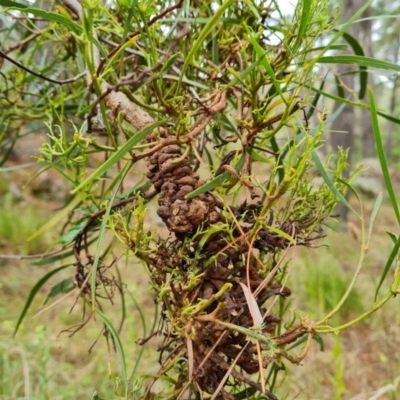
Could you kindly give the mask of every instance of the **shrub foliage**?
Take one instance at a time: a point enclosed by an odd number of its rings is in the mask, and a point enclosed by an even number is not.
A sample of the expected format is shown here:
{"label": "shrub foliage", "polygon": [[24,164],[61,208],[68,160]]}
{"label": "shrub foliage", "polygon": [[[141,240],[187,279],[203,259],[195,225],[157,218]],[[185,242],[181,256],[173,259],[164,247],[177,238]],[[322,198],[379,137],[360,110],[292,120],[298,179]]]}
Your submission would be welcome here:
{"label": "shrub foliage", "polygon": [[[327,51],[346,48],[338,41],[371,0],[346,24],[334,30],[336,11],[324,0],[300,0],[291,17],[284,17],[275,1],[134,1],[107,2],[66,0],[45,10],[11,1],[0,0],[7,7],[3,22],[14,36],[4,37],[2,101],[7,108],[0,121],[9,135],[2,148],[9,151],[18,138],[46,125],[47,136],[37,160],[43,169],[52,168],[59,172],[73,189],[62,213],[69,216],[61,234],[62,250],[38,262],[46,264],[73,255],[74,263],[50,272],[34,288],[17,325],[17,330],[39,288],[60,269],[71,268],[72,278],[52,288],[50,298],[71,289],[86,306],[84,326],[95,314],[104,322],[104,330],[121,354],[122,395],[126,397],[174,399],[186,398],[188,393],[207,394],[224,399],[259,398],[260,393],[273,400],[277,375],[286,362],[299,363],[305,356],[313,338],[321,342],[320,333],[338,332],[356,323],[380,307],[397,291],[397,275],[389,293],[364,314],[342,327],[328,327],[329,320],[340,310],[352,288],[361,267],[369,237],[364,235],[359,263],[347,292],[330,313],[317,323],[305,317],[295,318],[286,299],[292,293],[287,283],[295,246],[315,247],[326,234],[322,227],[333,221],[332,208],[342,200],[364,224],[363,211],[355,211],[345,197],[355,172],[345,179],[347,149],[320,161],[327,113],[317,108],[321,96],[368,109],[377,117],[371,91],[371,106],[363,102],[366,82],[365,66],[395,69],[399,67],[357,55],[334,56]],[[104,305],[117,293],[124,297],[124,284],[110,255],[118,240],[126,249],[126,255],[142,262],[148,271],[154,296],[161,307],[158,334],[162,336],[159,374],[139,387],[128,381],[123,346],[115,326],[104,312]],[[360,94],[351,100],[323,91],[329,64],[336,62],[360,65]],[[159,234],[148,222],[148,203],[155,198],[158,215],[169,234]],[[141,172],[144,178],[134,186],[130,182]],[[59,224],[59,216],[46,225]],[[378,198],[372,220],[381,203]],[[393,257],[399,248],[397,237]],[[158,379],[165,384],[153,386]]]}

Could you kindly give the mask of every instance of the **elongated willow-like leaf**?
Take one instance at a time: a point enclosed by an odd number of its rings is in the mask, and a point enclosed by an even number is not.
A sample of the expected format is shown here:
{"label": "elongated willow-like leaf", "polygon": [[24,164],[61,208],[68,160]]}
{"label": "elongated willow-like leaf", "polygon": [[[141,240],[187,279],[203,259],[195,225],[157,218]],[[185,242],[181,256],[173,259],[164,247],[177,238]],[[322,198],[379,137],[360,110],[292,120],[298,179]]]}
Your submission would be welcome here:
{"label": "elongated willow-like leaf", "polygon": [[349,208],[356,216],[360,218],[356,211],[353,208],[345,198],[338,190],[335,186],[325,169],[315,150],[312,153],[312,157],[319,172],[327,185],[332,192],[337,198],[339,200]]}
{"label": "elongated willow-like leaf", "polygon": [[[72,250],[68,250],[70,251],[63,252],[59,254],[52,256],[48,257],[45,253],[42,258],[38,261],[36,261],[29,264],[32,266],[41,266],[55,263],[56,262],[63,260],[74,255],[74,251]],[[94,243],[97,239],[97,237],[93,237],[87,244],[88,246]]]}
{"label": "elongated willow-like leaf", "polygon": [[10,7],[23,8],[28,8],[28,6],[14,1],[8,0],[0,0],[0,6],[6,7]]}
{"label": "elongated willow-like leaf", "polygon": [[327,98],[329,98],[342,103],[351,105],[355,107],[363,108],[368,109],[370,108],[369,105],[362,102],[355,102],[347,99],[343,97],[333,95],[327,92],[308,85],[304,85],[304,87],[308,88],[314,92],[322,95]]}
{"label": "elongated willow-like leaf", "polygon": [[292,236],[281,230],[272,226],[266,225],[265,224],[265,228],[278,235],[284,238],[288,241],[294,245],[296,245],[296,242]]}
{"label": "elongated willow-like leaf", "polygon": [[70,229],[64,234],[60,237],[60,243],[64,246],[70,243],[76,239],[82,230],[86,225],[88,221],[88,219],[83,219],[76,222],[75,222],[70,225]]}
{"label": "elongated willow-like leaf", "polygon": [[302,0],[299,4],[301,3],[302,9],[299,28],[298,32],[296,36],[296,41],[293,47],[293,52],[296,52],[302,40],[306,33],[309,23],[311,15],[311,0]]}
{"label": "elongated willow-like leaf", "polygon": [[[211,191],[220,186],[226,181],[227,181],[231,178],[231,174],[227,171],[226,171],[213,179],[185,196],[186,199],[190,199],[198,196],[204,193]],[[238,173],[243,167],[245,159],[245,153],[243,153],[236,165],[235,169]]]}
{"label": "elongated willow-like leaf", "polygon": [[[23,13],[32,14],[37,17],[43,18],[47,21],[54,22],[64,26],[71,31],[78,35],[81,35],[83,31],[82,27],[76,23],[70,18],[64,16],[60,14],[49,11],[45,11],[37,8],[30,7],[9,1],[14,4],[9,8],[18,10]],[[107,57],[107,53],[104,51],[103,47],[97,39],[93,38],[91,39],[98,49],[103,57]],[[4,0],[0,0],[0,5],[3,5]]]}
{"label": "elongated willow-like leaf", "polygon": [[391,239],[394,244],[396,244],[397,240],[398,240],[398,236],[392,232],[388,231],[386,231],[386,232]]}
{"label": "elongated willow-like leaf", "polygon": [[307,113],[307,120],[309,120],[312,116],[316,108],[320,97],[323,92],[323,90],[326,80],[326,78],[328,74],[326,74],[322,80],[319,89],[319,91],[314,98],[312,102],[312,105],[309,109]]}
{"label": "elongated willow-like leaf", "polygon": [[103,175],[107,171],[115,164],[123,158],[134,146],[140,142],[149,134],[155,129],[164,123],[164,121],[160,120],[146,127],[137,133],[133,136],[122,146],[117,150],[89,177],[77,186],[72,192],[73,194],[77,192]]}
{"label": "elongated willow-like leaf", "polygon": [[275,75],[275,73],[265,54],[265,50],[260,46],[256,39],[254,35],[247,26],[245,26],[248,36],[249,40],[253,47],[259,58],[263,58],[261,62],[268,74],[277,92],[281,97],[285,104],[286,103],[286,99],[284,98],[282,90],[278,81]]}
{"label": "elongated willow-like leaf", "polygon": [[377,111],[377,114],[390,121],[397,124],[400,124],[400,119],[396,118],[392,116],[379,111]]}
{"label": "elongated willow-like leaf", "polygon": [[273,136],[270,141],[271,146],[273,151],[276,153],[275,158],[276,165],[278,166],[277,170],[278,176],[278,182],[281,183],[284,178],[285,172],[284,163],[283,165],[283,160],[286,154],[286,152],[281,153],[281,151],[277,142],[275,136]]}
{"label": "elongated willow-like leaf", "polygon": [[373,227],[374,223],[375,220],[379,210],[382,203],[383,198],[383,194],[380,192],[377,198],[371,215],[368,232],[367,245],[369,245]]}
{"label": "elongated willow-like leaf", "polygon": [[[400,14],[393,14],[389,15],[386,14],[382,15],[377,15],[369,17],[362,18],[354,20],[353,24],[355,24],[361,22],[372,20],[377,20],[381,21],[383,19],[394,19],[398,20],[400,18]],[[341,26],[337,27],[340,28],[341,28]]]}
{"label": "elongated willow-like leaf", "polygon": [[389,271],[391,266],[398,255],[399,254],[400,244],[400,235],[395,244],[387,261],[376,290],[375,295],[375,301],[376,301],[381,287]]}
{"label": "elongated willow-like leaf", "polygon": [[[298,346],[299,346],[307,341],[307,336],[304,336],[294,342],[291,346],[286,349],[286,351],[292,350]],[[321,336],[317,335],[313,335],[313,339],[319,344],[319,350],[321,351],[325,351],[325,347],[324,342]]]}
{"label": "elongated willow-like leaf", "polygon": [[14,330],[13,337],[16,335],[22,322],[26,315],[36,295],[43,285],[54,275],[64,269],[70,266],[70,264],[69,264],[62,266],[51,271],[41,278],[34,286],[29,294],[24,307],[20,315],[15,328]]}
{"label": "elongated willow-like leaf", "polygon": [[[17,9],[21,12],[25,13],[29,13],[44,19],[48,21],[57,23],[64,26],[73,32],[79,35],[83,32],[82,27],[76,23],[71,19],[64,16],[60,14],[31,7],[27,7],[23,5],[21,6],[16,4],[10,7]],[[5,0],[0,0],[2,2]]]}
{"label": "elongated willow-like leaf", "polygon": [[361,67],[367,67],[378,68],[387,70],[400,71],[400,65],[395,64],[388,61],[381,60],[369,57],[354,55],[336,55],[332,56],[327,56],[319,58],[317,62],[320,63],[336,64],[357,65]]}
{"label": "elongated willow-like leaf", "polygon": [[239,83],[251,72],[261,63],[263,59],[266,55],[266,53],[260,57],[255,61],[249,65],[246,69],[236,76],[225,86],[225,89],[228,89],[233,86]]}
{"label": "elongated willow-like leaf", "polygon": [[381,167],[384,179],[389,195],[397,220],[400,226],[400,214],[398,205],[396,197],[391,180],[386,158],[385,154],[381,135],[379,125],[374,96],[372,90],[368,87],[368,92],[371,110],[372,123],[375,141],[376,146]]}
{"label": "elongated willow-like leaf", "polygon": [[90,279],[91,287],[92,305],[93,309],[96,309],[96,296],[97,276],[97,272],[100,261],[108,251],[111,245],[104,251],[103,256],[101,254],[103,250],[103,245],[109,217],[112,209],[115,198],[122,183],[126,175],[129,170],[130,165],[126,164],[121,175],[121,178],[116,186],[115,191],[109,202],[100,227],[100,233],[99,231],[98,241],[94,258],[92,267],[92,271]]}
{"label": "elongated willow-like leaf", "polygon": [[[286,349],[286,351],[292,350],[293,349],[306,342],[307,340],[307,336],[302,336],[304,337],[299,338],[295,343]],[[324,349],[325,349],[323,340],[321,336],[317,334],[316,334],[314,335],[313,336],[313,340],[315,340],[320,346],[320,351],[322,351],[323,353]]]}
{"label": "elongated willow-like leaf", "polygon": [[59,282],[51,288],[43,304],[44,306],[50,300],[48,299],[55,297],[60,294],[63,293],[63,294],[68,293],[74,289],[74,282],[72,277],[69,277]]}
{"label": "elongated willow-like leaf", "polygon": [[274,160],[273,162],[272,159],[268,158],[265,157],[260,154],[254,149],[249,147],[249,148],[246,149],[247,153],[250,154],[250,155],[254,161],[263,162],[261,163],[268,164],[274,164]]}
{"label": "elongated willow-like leaf", "polygon": [[46,257],[44,254],[44,258],[43,258],[38,261],[36,261],[29,264],[32,266],[41,266],[55,263],[56,262],[63,260],[74,255],[73,249],[64,253],[59,254],[51,257]]}
{"label": "elongated willow-like leaf", "polygon": [[345,95],[343,87],[341,82],[338,76],[335,76],[335,80],[337,89],[337,94],[338,92],[339,97],[344,98],[345,98]]}
{"label": "elongated willow-like leaf", "polygon": [[124,381],[125,390],[125,398],[127,398],[128,392],[128,381],[126,364],[126,360],[123,346],[120,338],[117,331],[110,320],[100,310],[96,309],[95,312],[107,327],[113,337],[115,344],[120,355],[121,363],[122,376]]}
{"label": "elongated willow-like leaf", "polygon": [[235,1],[233,0],[228,0],[221,4],[221,5],[210,20],[207,23],[201,32],[199,36],[192,46],[186,58],[182,68],[178,84],[176,90],[178,90],[181,84],[185,74],[187,68],[192,61],[193,56],[197,53],[199,48],[202,46],[205,39],[212,31],[216,26],[225,10]]}
{"label": "elongated willow-like leaf", "polygon": [[[206,24],[212,19],[207,17],[201,18],[180,17],[176,17],[178,18],[164,18],[162,21],[163,23],[168,22],[180,22],[191,23],[202,24]],[[227,17],[220,18],[220,21],[227,23],[240,25],[241,22],[240,19],[231,18]]]}
{"label": "elongated willow-like leaf", "polygon": [[[367,67],[363,66],[360,66],[360,73],[359,71],[360,79],[360,86],[359,93],[358,95],[359,99],[363,99],[365,96],[367,85],[368,80],[368,76]],[[355,38],[351,35],[347,33],[343,33],[343,37],[349,44],[356,55],[364,57],[364,52],[361,46]]]}

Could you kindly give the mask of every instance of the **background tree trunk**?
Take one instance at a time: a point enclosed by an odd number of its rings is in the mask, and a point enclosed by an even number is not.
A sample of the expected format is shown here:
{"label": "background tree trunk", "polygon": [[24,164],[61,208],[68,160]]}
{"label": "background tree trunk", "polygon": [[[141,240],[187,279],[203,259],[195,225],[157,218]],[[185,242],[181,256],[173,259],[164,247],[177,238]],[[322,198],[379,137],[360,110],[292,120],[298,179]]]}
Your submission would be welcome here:
{"label": "background tree trunk", "polygon": [[[355,135],[354,130],[356,126],[354,108],[349,105],[345,105],[340,114],[335,120],[332,127],[333,131],[330,135],[330,143],[335,151],[337,147],[350,148],[348,161],[351,165],[351,158],[355,143],[354,139]],[[338,94],[347,97],[349,92],[354,91],[354,74],[347,74],[355,68],[347,65],[339,65],[337,68],[337,76],[340,81],[338,89]],[[342,21],[344,22],[348,21],[361,6],[362,0],[345,0],[343,6]],[[341,226],[342,231],[346,229],[348,213],[348,209],[344,204],[340,203],[336,208],[336,211],[340,214]],[[357,38],[357,27],[353,25],[349,28],[348,33]],[[333,113],[335,113],[339,108],[343,107],[342,103],[335,102]]]}

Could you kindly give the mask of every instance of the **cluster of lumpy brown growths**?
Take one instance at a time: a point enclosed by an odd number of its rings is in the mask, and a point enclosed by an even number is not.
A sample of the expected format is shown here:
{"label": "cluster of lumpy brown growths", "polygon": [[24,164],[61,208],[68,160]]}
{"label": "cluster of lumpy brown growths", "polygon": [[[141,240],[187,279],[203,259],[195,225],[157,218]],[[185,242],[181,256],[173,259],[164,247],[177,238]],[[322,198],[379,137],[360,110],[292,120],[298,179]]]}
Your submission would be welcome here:
{"label": "cluster of lumpy brown growths", "polygon": [[[171,232],[177,237],[175,241],[167,240],[160,244],[150,269],[155,283],[161,286],[166,282],[167,274],[174,270],[175,276],[180,274],[182,278],[180,284],[170,283],[171,290],[170,309],[176,310],[176,322],[179,318],[183,304],[195,305],[200,299],[210,299],[228,282],[232,284],[232,289],[224,293],[218,301],[214,301],[205,312],[210,315],[218,309],[218,320],[249,328],[253,326],[254,322],[239,281],[247,284],[246,275],[245,255],[249,250],[245,240],[237,240],[233,246],[226,245],[233,240],[221,232],[211,235],[201,249],[201,255],[194,261],[194,255],[201,236],[197,235],[190,245],[183,249],[184,243],[188,243],[200,226],[203,231],[209,226],[224,221],[224,217],[219,210],[221,206],[211,193],[205,193],[193,199],[185,199],[185,196],[203,184],[198,175],[193,169],[189,159],[182,157],[181,148],[177,145],[167,145],[147,160],[148,170],[147,176],[159,193],[158,204],[158,214]],[[260,385],[247,378],[239,371],[243,370],[249,374],[259,372],[259,364],[255,345],[248,343],[246,335],[230,329],[212,321],[199,318],[191,321],[190,333],[193,345],[193,378],[204,392],[214,393],[230,366],[232,361],[236,359],[236,369],[231,372],[233,379],[261,390]],[[253,247],[265,252],[275,252],[290,245],[287,240],[264,228],[259,231]],[[252,227],[261,205],[257,204],[249,205],[244,204],[240,207],[231,207],[230,211],[243,221],[243,226],[234,230],[234,235],[238,238]],[[285,297],[290,295],[290,290],[275,283],[271,283],[258,294],[257,301],[260,307],[270,296],[279,295]],[[251,262],[249,269],[251,292],[255,291],[268,271],[260,271],[256,264]],[[198,271],[203,272],[201,281],[189,290],[184,289],[187,271],[195,265]],[[169,335],[164,350],[171,352],[173,347],[184,344],[184,338],[175,333]],[[270,314],[264,321],[264,334],[272,334],[280,319]],[[222,389],[221,393],[224,399],[233,399],[232,395]],[[293,224],[286,224],[286,228],[282,226],[289,234],[293,234]],[[206,263],[215,255],[215,261],[207,268]],[[218,302],[224,302],[223,307],[218,307]],[[269,398],[276,398],[271,393]]]}

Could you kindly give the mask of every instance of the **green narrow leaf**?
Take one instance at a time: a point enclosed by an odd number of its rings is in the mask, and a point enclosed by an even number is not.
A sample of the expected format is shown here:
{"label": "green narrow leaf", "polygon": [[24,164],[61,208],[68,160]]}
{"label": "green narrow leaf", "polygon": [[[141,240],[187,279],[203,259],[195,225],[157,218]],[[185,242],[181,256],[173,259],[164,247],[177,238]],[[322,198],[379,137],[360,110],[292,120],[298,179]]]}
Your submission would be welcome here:
{"label": "green narrow leaf", "polygon": [[311,0],[303,0],[297,4],[302,4],[302,14],[301,14],[299,30],[296,36],[296,41],[293,47],[293,53],[295,53],[300,45],[302,40],[306,33],[308,25],[310,20],[311,12]]}
{"label": "green narrow leaf", "polygon": [[164,64],[161,70],[161,73],[168,71],[168,70],[175,62],[179,57],[182,57],[182,53],[178,52],[171,56]]}
{"label": "green narrow leaf", "polygon": [[226,181],[229,181],[231,174],[228,172],[224,172],[205,184],[190,193],[185,196],[185,199],[191,199],[200,195],[207,192],[211,191],[220,186]]}
{"label": "green narrow leaf", "polygon": [[345,95],[343,87],[341,82],[338,76],[335,76],[336,87],[337,89],[337,93],[340,98],[345,98]]}
{"label": "green narrow leaf", "polygon": [[362,209],[362,205],[361,200],[358,193],[354,188],[354,187],[349,184],[349,183],[344,180],[339,178],[338,181],[339,182],[346,186],[353,194],[354,196],[357,200],[360,207],[360,209]]}
{"label": "green narrow leaf", "polygon": [[71,193],[74,194],[76,193],[87,185],[91,183],[105,173],[109,168],[122,159],[123,156],[131,150],[134,146],[140,142],[150,133],[155,129],[160,126],[165,122],[160,120],[146,127],[137,133],[133,136],[122,146],[105,161],[93,174],[77,186]]}
{"label": "green narrow leaf", "polygon": [[254,35],[249,29],[246,24],[245,26],[249,40],[257,54],[258,58],[262,58],[262,64],[267,72],[276,90],[279,94],[286,105],[286,100],[283,95],[280,85],[270,64],[265,54],[266,51],[259,45]]}
{"label": "green narrow leaf", "polygon": [[117,348],[120,355],[121,362],[122,376],[124,381],[125,387],[125,396],[127,399],[128,391],[128,381],[125,355],[121,340],[115,328],[110,320],[100,310],[96,309],[95,312],[107,327],[114,339]]}
{"label": "green narrow leaf", "polygon": [[354,102],[342,97],[336,96],[324,91],[308,85],[304,85],[304,87],[308,88],[316,93],[318,93],[324,96],[324,97],[332,99],[339,102],[361,108],[370,109],[369,105],[361,102]]}
{"label": "green narrow leaf", "polygon": [[[212,19],[208,17],[200,18],[199,18],[177,17],[175,18],[163,18],[162,22],[174,22],[172,23],[179,22],[191,23],[200,24],[206,24]],[[236,19],[227,17],[222,17],[224,18],[220,18],[221,22],[240,25],[241,22],[240,19]]]}
{"label": "green narrow leaf", "polygon": [[[220,186],[226,181],[227,181],[231,178],[231,174],[227,171],[226,171],[200,187],[185,196],[185,199],[190,199],[198,196],[204,193],[211,191]],[[243,153],[236,165],[235,169],[238,173],[243,167],[245,159],[245,153]]]}
{"label": "green narrow leaf", "polygon": [[400,119],[394,117],[381,112],[377,111],[377,114],[390,121],[397,124],[400,124]]}
{"label": "green narrow leaf", "polygon": [[322,337],[319,335],[314,335],[313,337],[313,341],[314,339],[320,346],[320,351],[323,352],[325,348],[324,346],[324,342]]}
{"label": "green narrow leaf", "polygon": [[[359,99],[363,99],[365,96],[367,85],[368,79],[368,75],[367,68],[362,66],[360,66],[360,86],[359,93],[358,95]],[[349,44],[351,46],[354,53],[359,56],[363,56],[365,55],[363,50],[361,46],[357,40],[351,35],[347,33],[343,33],[343,37]]]}
{"label": "green narrow leaf", "polygon": [[266,55],[268,53],[264,53],[261,57],[258,57],[256,61],[255,61],[242,72],[232,79],[225,87],[225,89],[228,89],[233,86],[243,81],[245,77],[257,67],[262,61]]}
{"label": "green narrow leaf", "polygon": [[183,65],[176,90],[179,90],[186,71],[189,65],[192,61],[193,56],[197,53],[198,49],[202,46],[205,39],[212,31],[220,19],[222,15],[225,11],[235,0],[228,0],[221,4],[221,5],[210,20],[207,23],[201,32],[199,36],[192,46],[187,56]]}
{"label": "green narrow leaf", "polygon": [[59,294],[64,293],[68,293],[73,290],[75,286],[74,285],[73,278],[71,277],[66,279],[65,279],[58,283],[52,287],[43,304],[44,305],[47,303],[50,298],[55,297]]}
{"label": "green narrow leaf", "polygon": [[252,158],[255,161],[261,162],[267,164],[274,164],[276,163],[269,158],[267,158],[258,153],[255,149],[248,147],[246,150],[247,152]]}
{"label": "green narrow leaf", "polygon": [[[129,294],[131,298],[134,303],[137,310],[139,314],[140,319],[140,323],[142,324],[143,331],[142,335],[143,338],[147,337],[146,328],[146,321],[142,308],[138,303],[135,297],[128,291],[127,293]],[[136,360],[135,365],[131,373],[130,377],[130,381],[131,381],[135,378],[137,369],[138,369],[143,353],[145,349],[145,346],[140,346],[140,350]]]}
{"label": "green narrow leaf", "polygon": [[68,264],[55,269],[51,271],[41,278],[34,286],[30,292],[27,299],[24,307],[18,319],[16,326],[14,330],[13,337],[15,337],[22,322],[26,315],[27,311],[28,311],[30,306],[36,295],[43,285],[54,275],[64,269],[71,265],[69,264]]}
{"label": "green narrow leaf", "polygon": [[[325,121],[325,124],[329,123],[333,123],[339,116],[345,107],[347,105],[343,103],[335,110],[335,112],[328,116]],[[333,134],[334,134],[334,132],[330,133]]]}
{"label": "green narrow leaf", "polygon": [[328,74],[326,74],[321,83],[319,89],[319,91],[314,98],[312,102],[312,106],[310,108],[309,106],[309,111],[307,113],[307,120],[311,119],[312,116],[316,108],[320,97],[324,87],[326,80],[326,78]]}
{"label": "green narrow leaf", "polygon": [[[113,195],[110,200],[102,221],[99,234],[91,272],[90,282],[91,288],[91,303],[92,309],[96,312],[98,311],[96,307],[96,295],[97,275],[97,271],[100,260],[104,255],[108,253],[111,247],[112,241],[104,251],[102,255],[101,253],[103,250],[103,244],[105,237],[106,230],[109,216],[111,212],[115,198],[121,185],[124,180],[126,175],[130,168],[129,162],[124,167],[119,181],[116,186],[115,191]],[[123,361],[124,379],[126,384],[125,388],[126,394],[128,389],[127,386],[127,379],[125,359],[122,352],[121,357]]]}
{"label": "green narrow leaf", "polygon": [[337,189],[327,173],[315,150],[313,151],[312,152],[312,157],[319,172],[327,185],[337,198],[339,200],[344,204],[359,218],[360,218],[356,211],[353,208],[348,202],[342,194]]}
{"label": "green narrow leaf", "polygon": [[377,198],[373,209],[372,212],[370,220],[368,233],[367,244],[371,243],[370,242],[370,237],[371,239],[373,225],[376,218],[378,212],[382,203],[383,195],[384,194],[380,193],[379,194]]}
{"label": "green narrow leaf", "polygon": [[[57,23],[64,26],[78,35],[82,34],[83,30],[82,26],[81,26],[76,23],[70,18],[64,16],[60,14],[31,7],[27,7],[22,4],[22,7],[15,5],[9,9],[14,9],[18,10],[23,13],[29,13],[44,19],[48,21]],[[94,44],[99,50],[102,56],[107,58],[107,54],[103,47],[97,39],[91,38]]]}
{"label": "green narrow leaf", "polygon": [[199,259],[202,249],[204,245],[208,240],[210,237],[216,233],[225,231],[225,230],[229,229],[228,225],[222,224],[220,225],[216,225],[211,227],[206,230],[206,232],[202,234],[201,239],[196,247],[195,259]]}
{"label": "green narrow leaf", "polygon": [[[116,186],[115,191],[113,195],[110,200],[105,213],[103,217],[98,238],[98,241],[92,267],[92,273],[90,279],[91,281],[92,307],[95,311],[96,307],[96,295],[97,275],[97,271],[103,248],[103,244],[104,240],[109,217],[112,209],[115,198],[122,183],[129,169],[130,166],[128,162],[123,169],[120,180]],[[105,253],[109,250],[107,250],[103,253]],[[112,245],[110,244],[108,248]]]}
{"label": "green narrow leaf", "polygon": [[271,345],[272,339],[264,333],[260,332],[240,326],[234,324],[219,320],[216,320],[217,323],[224,326],[243,334],[248,337],[249,337],[269,346]]}
{"label": "green narrow leaf", "polygon": [[[255,388],[249,387],[245,387],[247,388],[238,393],[233,395],[234,399],[237,400],[247,400],[257,392],[257,389]],[[272,364],[275,365],[277,364]]]}
{"label": "green narrow leaf", "polygon": [[296,242],[293,237],[290,236],[290,235],[283,231],[279,229],[272,226],[266,225],[264,225],[264,227],[274,233],[275,233],[284,238],[294,245],[296,245]]}
{"label": "green narrow leaf", "polygon": [[400,226],[400,214],[399,209],[390,176],[383,145],[379,125],[374,96],[371,88],[368,88],[369,102],[370,100],[371,115],[374,137],[380,163],[385,182],[389,195],[397,220]]}
{"label": "green narrow leaf", "polygon": [[22,7],[14,5],[12,8],[17,9],[24,13],[29,13],[39,17],[43,18],[48,21],[54,22],[64,26],[78,35],[82,34],[82,27],[76,23],[72,20],[60,14],[31,7],[22,6]]}
{"label": "green narrow leaf", "polygon": [[378,294],[381,287],[389,271],[391,266],[393,263],[399,252],[400,246],[400,235],[395,244],[387,261],[381,277],[376,290],[375,295],[375,301],[377,301]]}
{"label": "green narrow leaf", "polygon": [[[42,258],[38,261],[37,261],[30,263],[30,265],[35,266],[41,266],[54,263],[69,257],[73,255],[74,254],[73,250],[70,250],[70,251],[53,256],[47,257],[44,253],[43,258]],[[88,245],[90,245],[96,241],[98,237],[93,237],[88,243]]]}
{"label": "green narrow leaf", "polygon": [[131,188],[127,191],[123,193],[116,196],[115,199],[118,200],[123,200],[133,196],[139,194],[147,192],[151,187],[152,185],[151,181],[147,181],[143,184],[142,185],[142,180],[136,184]]}
{"label": "green narrow leaf", "polygon": [[398,238],[399,237],[392,232],[388,231],[386,231],[386,232],[393,242],[395,244],[397,242]]}
{"label": "green narrow leaf", "polygon": [[390,70],[396,71],[400,71],[400,65],[395,64],[388,61],[381,60],[369,57],[364,56],[352,55],[336,55],[330,56],[320,57],[317,62],[318,63],[337,64],[356,65],[364,67],[369,67]]}
{"label": "green narrow leaf", "polygon": [[24,8],[28,8],[28,6],[20,3],[9,0],[0,0],[0,6],[6,7],[10,7],[23,9]]}
{"label": "green narrow leaf", "polygon": [[[278,155],[275,155],[275,159],[277,167],[278,178],[278,182],[281,183],[284,178],[285,172],[283,161],[287,153],[288,149],[281,151],[276,140],[276,136],[273,136],[270,141],[270,142],[272,149]],[[291,141],[292,145],[294,141]],[[290,143],[289,144],[288,148],[289,146],[290,148]]]}
{"label": "green narrow leaf", "polygon": [[[306,342],[307,340],[307,336],[305,335],[297,340],[294,344],[287,348],[286,351],[289,351],[293,349]],[[321,336],[317,334],[313,335],[313,340],[315,340],[320,346],[320,351],[323,352],[324,350],[325,349],[323,340]]]}
{"label": "green narrow leaf", "polygon": [[[325,46],[316,46],[318,47],[308,48],[298,53],[298,55],[306,54],[324,50],[325,48]],[[332,45],[330,49],[333,50],[346,50],[348,49],[348,45],[344,44],[341,44],[337,45]]]}
{"label": "green narrow leaf", "polygon": [[62,235],[60,239],[60,243],[64,246],[72,242],[79,234],[87,223],[88,219],[84,219],[79,221],[72,224],[69,231],[63,235]]}
{"label": "green narrow leaf", "polygon": [[396,19],[398,20],[400,16],[400,14],[393,14],[389,15],[385,14],[379,14],[381,15],[377,15],[369,17],[361,18],[354,21],[354,24],[365,21],[372,20],[392,19]]}

